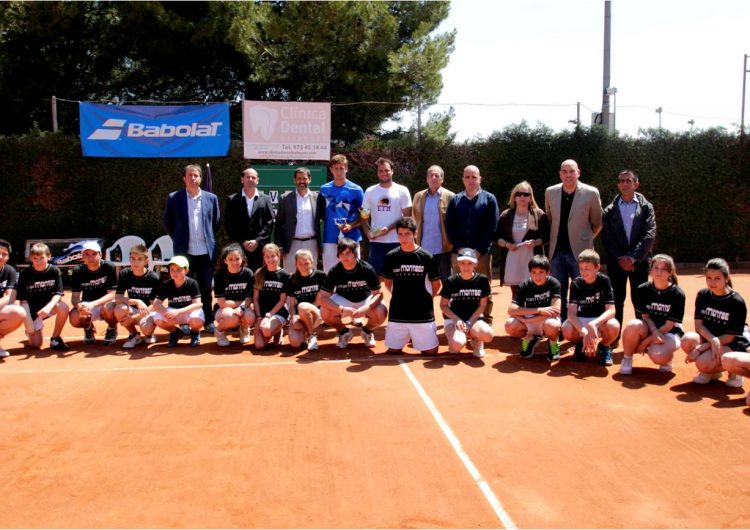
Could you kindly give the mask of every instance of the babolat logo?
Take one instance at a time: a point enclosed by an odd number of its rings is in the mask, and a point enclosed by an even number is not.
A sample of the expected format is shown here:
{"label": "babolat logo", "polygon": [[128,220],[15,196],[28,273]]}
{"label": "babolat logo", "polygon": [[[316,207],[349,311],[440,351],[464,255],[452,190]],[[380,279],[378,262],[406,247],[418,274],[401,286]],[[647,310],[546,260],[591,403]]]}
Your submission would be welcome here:
{"label": "babolat logo", "polygon": [[88,140],[117,140],[125,130],[125,136],[131,138],[143,137],[154,138],[187,137],[214,137],[218,135],[218,129],[224,122],[212,122],[208,124],[200,124],[195,121],[191,124],[175,125],[166,124],[156,125],[148,125],[141,123],[129,123],[126,128],[127,120],[110,118],[108,119],[88,137]]}

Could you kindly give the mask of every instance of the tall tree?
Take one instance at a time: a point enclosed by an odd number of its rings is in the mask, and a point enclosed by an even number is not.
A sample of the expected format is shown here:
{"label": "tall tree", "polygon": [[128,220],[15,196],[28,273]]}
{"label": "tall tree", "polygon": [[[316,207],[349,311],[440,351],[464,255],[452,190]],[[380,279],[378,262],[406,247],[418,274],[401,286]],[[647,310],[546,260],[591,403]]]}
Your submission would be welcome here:
{"label": "tall tree", "polygon": [[[0,2],[0,100],[3,112],[0,133],[25,133],[37,122],[43,129],[49,125],[49,97],[83,100],[232,101],[246,99],[325,101],[333,103],[333,139],[347,143],[376,130],[383,121],[405,109],[434,102],[442,89],[441,71],[454,47],[455,31],[437,34],[438,25],[448,16],[449,2]],[[387,102],[380,105],[360,105],[367,101]]]}

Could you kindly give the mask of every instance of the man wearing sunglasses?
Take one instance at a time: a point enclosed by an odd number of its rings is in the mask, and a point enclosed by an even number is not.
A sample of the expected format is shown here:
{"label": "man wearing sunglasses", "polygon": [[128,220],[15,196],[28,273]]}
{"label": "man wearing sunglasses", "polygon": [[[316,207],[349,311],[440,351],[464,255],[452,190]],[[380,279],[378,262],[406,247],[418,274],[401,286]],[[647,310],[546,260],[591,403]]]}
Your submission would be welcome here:
{"label": "man wearing sunglasses", "polygon": [[[638,286],[648,281],[648,265],[656,233],[656,223],[653,205],[640,193],[635,192],[639,187],[639,178],[633,170],[624,170],[618,174],[617,185],[619,193],[604,210],[603,219],[602,239],[607,255],[607,272],[612,284],[617,319],[622,325],[624,303],[626,294],[626,284],[630,279],[631,300],[635,309],[634,294]],[[641,317],[636,310],[636,319]]]}

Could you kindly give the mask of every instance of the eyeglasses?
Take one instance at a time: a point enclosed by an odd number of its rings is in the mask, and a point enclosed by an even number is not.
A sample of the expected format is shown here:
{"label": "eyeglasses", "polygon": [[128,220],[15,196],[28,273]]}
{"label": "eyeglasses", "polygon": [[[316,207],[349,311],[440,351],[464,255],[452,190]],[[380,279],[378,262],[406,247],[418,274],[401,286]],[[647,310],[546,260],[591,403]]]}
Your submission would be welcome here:
{"label": "eyeglasses", "polygon": [[618,178],[618,182],[619,184],[632,183],[634,182],[634,179],[632,178]]}
{"label": "eyeglasses", "polygon": [[515,195],[515,197],[530,197],[531,195],[531,193],[527,192],[516,192]]}

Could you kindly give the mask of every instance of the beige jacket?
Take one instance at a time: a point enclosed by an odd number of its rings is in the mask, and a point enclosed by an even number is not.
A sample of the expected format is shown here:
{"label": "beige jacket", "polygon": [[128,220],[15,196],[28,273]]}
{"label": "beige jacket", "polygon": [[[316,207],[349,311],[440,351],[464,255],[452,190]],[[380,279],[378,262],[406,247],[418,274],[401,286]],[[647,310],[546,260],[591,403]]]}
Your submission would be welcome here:
{"label": "beige jacket", "polygon": [[[443,252],[448,252],[452,250],[452,245],[447,236],[445,228],[445,217],[449,203],[455,194],[447,189],[440,187],[440,199],[439,203],[440,215],[440,227],[443,246]],[[415,194],[413,200],[413,216],[417,224],[416,241],[418,245],[421,245],[425,203],[428,189],[424,189]]]}
{"label": "beige jacket", "polygon": [[[594,237],[602,230],[602,210],[599,192],[595,187],[578,182],[569,217],[567,221],[568,234],[573,255],[577,256],[585,249],[592,249]],[[547,188],[545,195],[545,209],[551,225],[549,253],[550,260],[554,255],[561,222],[560,217],[562,190],[562,183]]]}

